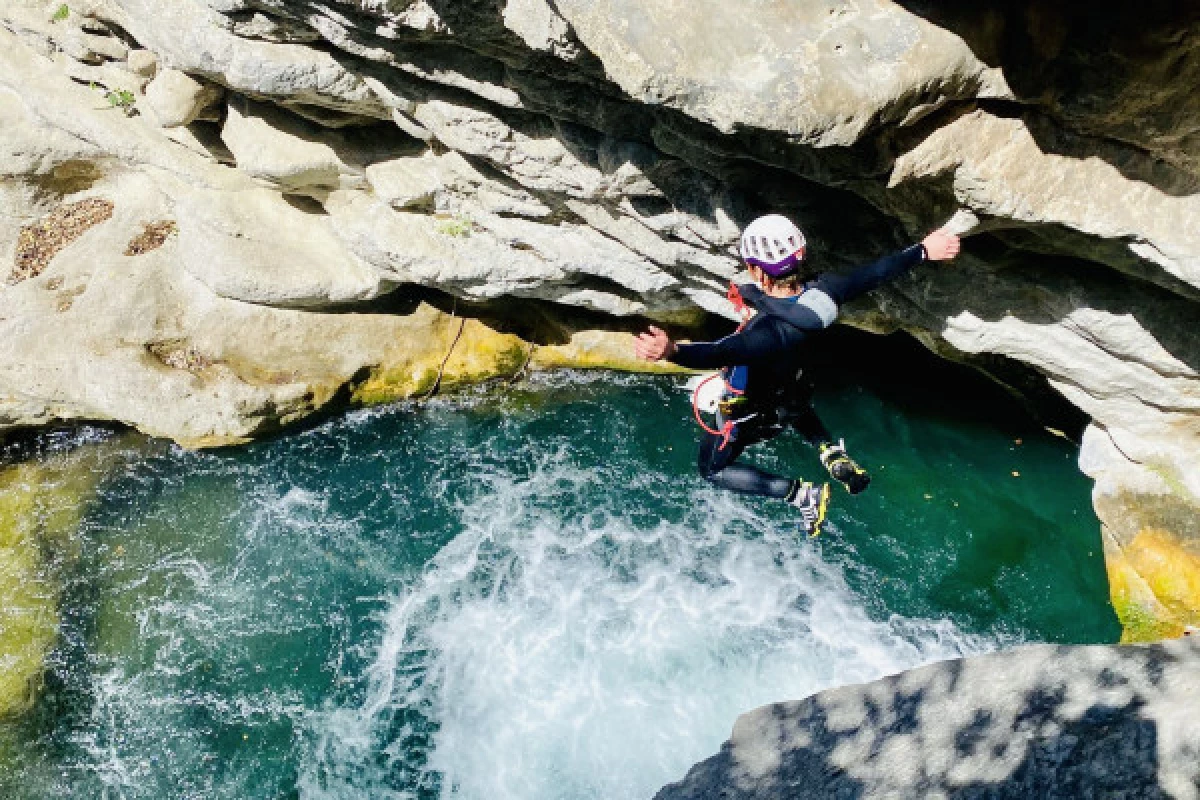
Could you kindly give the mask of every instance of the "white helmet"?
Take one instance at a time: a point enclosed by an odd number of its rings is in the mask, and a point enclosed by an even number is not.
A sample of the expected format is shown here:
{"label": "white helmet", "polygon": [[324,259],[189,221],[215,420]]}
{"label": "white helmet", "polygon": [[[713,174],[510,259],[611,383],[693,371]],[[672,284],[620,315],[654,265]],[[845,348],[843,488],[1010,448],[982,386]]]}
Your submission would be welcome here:
{"label": "white helmet", "polygon": [[745,228],[740,241],[740,255],[746,263],[760,268],[769,275],[776,278],[786,276],[795,270],[805,257],[806,241],[801,231],[786,217],[776,214],[758,217]]}

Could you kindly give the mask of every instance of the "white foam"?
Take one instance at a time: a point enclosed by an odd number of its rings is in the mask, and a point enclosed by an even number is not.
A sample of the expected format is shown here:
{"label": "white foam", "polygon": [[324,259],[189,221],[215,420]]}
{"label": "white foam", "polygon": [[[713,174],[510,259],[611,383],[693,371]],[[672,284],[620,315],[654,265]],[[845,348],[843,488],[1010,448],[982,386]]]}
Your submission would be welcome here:
{"label": "white foam", "polygon": [[[260,778],[252,760],[223,764],[220,776],[211,767],[224,754],[210,727],[196,721],[213,718],[226,729],[240,727],[253,732],[285,719],[299,724],[310,713],[303,692],[287,685],[274,685],[269,692],[232,689],[222,684],[206,687],[196,676],[238,660],[241,641],[287,634],[312,624],[306,597],[295,596],[294,603],[269,607],[270,593],[259,593],[242,571],[244,561],[279,548],[317,548],[324,537],[353,531],[353,524],[330,516],[327,495],[294,487],[279,492],[266,485],[249,493],[244,525],[239,523],[229,551],[198,557],[187,547],[177,550],[161,542],[164,551],[135,571],[118,571],[107,591],[122,600],[101,613],[101,624],[123,625],[127,615],[136,623],[136,635],[126,640],[119,635],[94,656],[88,682],[90,705],[86,722],[72,731],[71,740],[81,757],[69,765],[72,796],[85,790],[107,797],[161,797],[168,784],[172,798],[247,798]],[[193,542],[204,552],[208,534],[200,528]]]}
{"label": "white foam", "polygon": [[602,469],[581,469],[552,456],[524,478],[494,473],[476,499],[461,509],[462,532],[441,551],[421,578],[392,602],[361,707],[333,710],[314,719],[315,754],[300,782],[303,797],[406,796],[418,786],[440,786],[442,795],[466,798],[645,798],[718,749],[738,714],[767,702],[799,698],[830,686],[869,680],[936,659],[989,649],[987,641],[962,634],[946,621],[872,620],[836,569],[823,561],[816,549],[725,495],[698,491],[682,520],[640,529],[626,513],[602,510],[571,519],[563,511],[575,496],[613,492]]}

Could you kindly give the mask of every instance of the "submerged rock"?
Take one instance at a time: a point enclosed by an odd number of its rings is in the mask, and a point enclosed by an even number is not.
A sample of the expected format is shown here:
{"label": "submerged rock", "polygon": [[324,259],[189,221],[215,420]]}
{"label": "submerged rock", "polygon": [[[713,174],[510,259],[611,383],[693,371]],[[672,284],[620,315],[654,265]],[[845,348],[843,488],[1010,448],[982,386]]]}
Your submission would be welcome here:
{"label": "submerged rock", "polygon": [[655,800],[826,798],[867,797],[1155,797],[1192,798],[1200,796],[1200,726],[1194,711],[1200,696],[1200,641],[1187,639],[1158,645],[1077,647],[1042,645],[934,664],[867,684],[829,690],[800,701],[770,705],[741,716],[719,754],[695,766],[681,782],[663,788]]}
{"label": "submerged rock", "polygon": [[87,505],[117,452],[113,447],[102,446],[55,454],[13,465],[0,466],[0,719],[28,710],[41,689],[46,657],[58,639],[59,600],[63,582],[79,555],[77,531]]}

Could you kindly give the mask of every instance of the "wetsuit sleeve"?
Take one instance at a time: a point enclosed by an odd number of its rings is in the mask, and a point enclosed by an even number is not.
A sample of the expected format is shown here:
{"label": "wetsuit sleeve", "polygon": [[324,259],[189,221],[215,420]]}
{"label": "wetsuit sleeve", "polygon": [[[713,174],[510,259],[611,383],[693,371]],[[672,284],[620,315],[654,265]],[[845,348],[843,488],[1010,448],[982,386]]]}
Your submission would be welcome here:
{"label": "wetsuit sleeve", "polygon": [[680,343],[676,353],[669,358],[671,362],[691,369],[708,369],[754,363],[779,351],[780,346],[775,336],[763,327],[750,327],[713,342]]}
{"label": "wetsuit sleeve", "polygon": [[925,259],[924,245],[916,244],[904,250],[888,255],[871,264],[858,268],[847,274],[822,273],[815,286],[828,295],[840,306],[904,274]]}
{"label": "wetsuit sleeve", "polygon": [[746,303],[761,313],[768,313],[787,322],[794,327],[807,331],[821,330],[831,325],[836,316],[836,306],[831,302],[823,305],[815,303],[806,302],[802,294],[799,302],[793,299],[777,298],[766,295],[759,287],[750,284],[737,287]]}

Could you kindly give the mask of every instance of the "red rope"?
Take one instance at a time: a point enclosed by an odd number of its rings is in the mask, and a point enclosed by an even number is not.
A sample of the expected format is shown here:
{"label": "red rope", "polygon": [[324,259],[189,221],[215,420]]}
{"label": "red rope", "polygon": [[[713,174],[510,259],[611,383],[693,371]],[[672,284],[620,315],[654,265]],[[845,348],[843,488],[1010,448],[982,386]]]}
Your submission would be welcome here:
{"label": "red rope", "polygon": [[712,380],[719,378],[723,379],[722,373],[714,373],[697,385],[692,396],[692,406],[695,419],[702,429],[708,433],[722,438],[722,442],[718,449],[723,450],[731,439],[734,431],[734,424],[733,420],[727,420],[720,430],[708,426],[703,419],[698,404],[698,398],[702,387]]}

